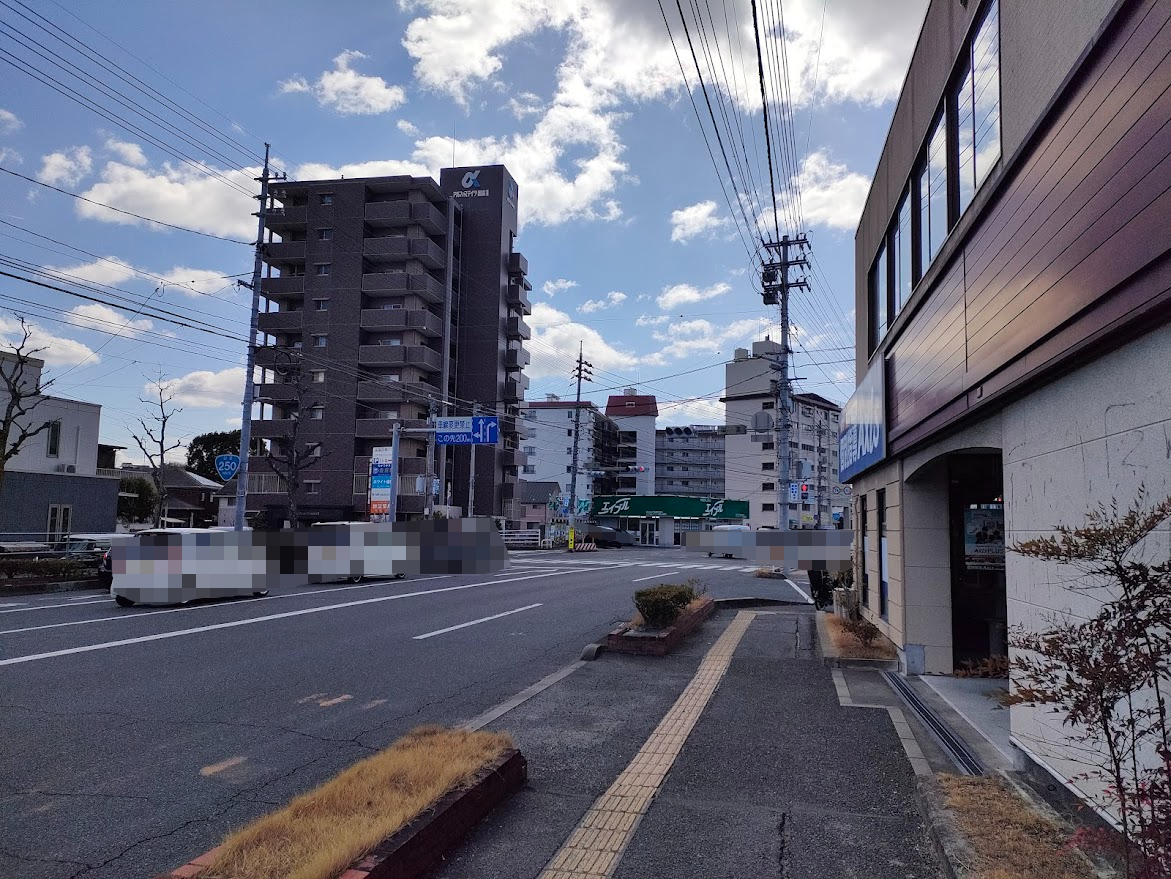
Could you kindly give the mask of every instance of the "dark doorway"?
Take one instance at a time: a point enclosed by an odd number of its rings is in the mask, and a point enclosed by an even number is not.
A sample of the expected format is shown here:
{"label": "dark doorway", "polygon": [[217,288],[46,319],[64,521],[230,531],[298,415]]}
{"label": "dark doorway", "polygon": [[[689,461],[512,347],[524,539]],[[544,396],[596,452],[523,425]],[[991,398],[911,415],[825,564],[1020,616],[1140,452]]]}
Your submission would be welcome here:
{"label": "dark doorway", "polygon": [[1006,654],[1007,604],[1005,566],[1005,535],[1002,456],[998,453],[952,455],[949,460],[949,529],[950,533],[953,651],[956,668]]}

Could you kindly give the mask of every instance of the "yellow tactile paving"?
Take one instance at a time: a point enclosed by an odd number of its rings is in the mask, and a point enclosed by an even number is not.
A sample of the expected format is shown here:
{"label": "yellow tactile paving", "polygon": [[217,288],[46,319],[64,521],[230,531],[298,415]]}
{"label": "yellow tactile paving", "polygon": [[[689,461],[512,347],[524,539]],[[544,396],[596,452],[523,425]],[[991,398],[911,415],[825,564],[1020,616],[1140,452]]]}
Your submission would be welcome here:
{"label": "yellow tactile paving", "polygon": [[705,656],[696,674],[633,759],[604,794],[598,799],[541,874],[540,879],[604,879],[612,874],[636,830],[638,822],[665,779],[691,731],[727,670],[735,650],[756,613],[742,610]]}

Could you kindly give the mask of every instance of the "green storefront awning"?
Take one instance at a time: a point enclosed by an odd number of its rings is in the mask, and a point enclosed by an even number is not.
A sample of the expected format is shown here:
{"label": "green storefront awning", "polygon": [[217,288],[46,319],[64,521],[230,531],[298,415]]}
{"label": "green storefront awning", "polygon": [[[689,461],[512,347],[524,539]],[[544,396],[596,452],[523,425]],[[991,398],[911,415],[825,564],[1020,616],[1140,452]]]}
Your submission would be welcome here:
{"label": "green storefront awning", "polygon": [[707,500],[700,498],[676,496],[602,496],[593,498],[591,512],[593,516],[618,516],[642,518],[657,518],[662,517],[721,520],[734,519],[747,519],[749,515],[749,501],[726,500]]}

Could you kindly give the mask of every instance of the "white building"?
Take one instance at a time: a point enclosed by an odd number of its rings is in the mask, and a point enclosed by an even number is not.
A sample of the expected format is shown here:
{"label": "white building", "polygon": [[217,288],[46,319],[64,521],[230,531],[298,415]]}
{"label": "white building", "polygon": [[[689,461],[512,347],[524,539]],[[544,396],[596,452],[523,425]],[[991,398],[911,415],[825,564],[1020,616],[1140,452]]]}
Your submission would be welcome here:
{"label": "white building", "polygon": [[[788,481],[778,472],[775,373],[770,366],[770,358],[780,353],[781,345],[766,338],[749,349],[736,349],[733,360],[726,363],[725,396],[720,399],[726,405],[725,497],[749,502],[751,527],[779,526],[783,523],[778,508],[778,489],[783,492],[787,481],[795,486],[796,494],[788,494],[786,526],[793,529],[832,528],[840,521],[846,524],[850,488],[838,482],[838,432],[841,407],[815,394],[794,394],[790,423],[790,453],[791,473]],[[759,425],[763,416],[771,426],[767,430],[753,431],[755,416]]]}
{"label": "white building", "polygon": [[[527,463],[521,467],[520,479],[526,482],[556,482],[562,494],[569,498],[571,487],[576,403],[550,394],[545,401],[524,402],[520,404],[520,414],[528,434],[520,450],[527,456]],[[613,474],[598,479],[590,475],[594,467],[613,467],[617,434],[614,424],[589,401],[580,403],[580,419],[578,439],[578,468],[576,496],[580,501],[591,501],[595,493],[608,494],[612,486]]]}
{"label": "white building", "polygon": [[638,395],[636,388],[625,388],[623,395],[609,396],[605,414],[617,425],[618,433],[617,457],[618,477],[615,493],[621,495],[653,496],[655,492],[656,422],[658,411],[656,398],[651,395]]}

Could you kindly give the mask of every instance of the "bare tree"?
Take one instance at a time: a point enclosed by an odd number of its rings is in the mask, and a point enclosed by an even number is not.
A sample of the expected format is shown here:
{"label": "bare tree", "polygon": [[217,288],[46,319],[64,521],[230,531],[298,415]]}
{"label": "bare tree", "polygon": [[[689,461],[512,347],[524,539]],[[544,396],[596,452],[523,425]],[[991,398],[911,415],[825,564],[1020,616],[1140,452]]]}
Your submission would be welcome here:
{"label": "bare tree", "polygon": [[293,388],[295,396],[295,407],[291,413],[291,424],[285,435],[272,440],[266,455],[267,465],[285,481],[288,499],[288,519],[292,527],[297,527],[299,511],[299,494],[304,484],[303,471],[315,465],[323,456],[320,442],[307,443],[303,441],[302,415],[306,408],[311,408],[317,401],[309,398],[310,385],[299,356],[288,354],[274,367],[274,372]]}
{"label": "bare tree", "polygon": [[34,374],[39,375],[39,367],[32,365],[37,355],[46,349],[29,347],[32,329],[20,316],[21,338],[18,343],[7,345],[6,356],[0,366],[0,379],[3,383],[3,391],[7,396],[0,425],[0,491],[3,487],[7,463],[19,454],[29,441],[52,426],[53,422],[47,421],[37,424],[28,418],[46,398],[43,392],[52,382],[31,381]]}
{"label": "bare tree", "polygon": [[169,420],[183,411],[170,405],[174,398],[173,383],[164,381],[161,375],[152,385],[158,398],[148,400],[140,397],[140,402],[152,407],[157,407],[158,412],[150,416],[151,426],[142,418],[137,418],[142,434],[132,432],[132,437],[145,456],[152,470],[152,478],[156,491],[154,517],[154,527],[161,526],[167,495],[164,480],[164,467],[167,455],[181,446],[181,441],[177,440],[168,445],[167,432]]}

